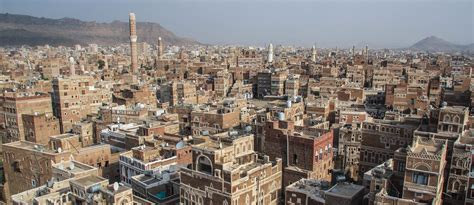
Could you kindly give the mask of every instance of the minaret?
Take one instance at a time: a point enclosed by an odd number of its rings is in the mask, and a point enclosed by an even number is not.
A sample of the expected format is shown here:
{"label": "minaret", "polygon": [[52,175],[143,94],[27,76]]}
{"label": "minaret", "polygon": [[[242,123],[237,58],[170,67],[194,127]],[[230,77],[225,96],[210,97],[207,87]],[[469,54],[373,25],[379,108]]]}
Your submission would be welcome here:
{"label": "minaret", "polygon": [[268,61],[269,63],[273,63],[273,59],[274,55],[273,50],[273,46],[270,42],[268,49]]}
{"label": "minaret", "polygon": [[368,48],[368,44],[366,44],[365,50],[366,60],[366,64],[370,63],[369,62],[369,57]]}
{"label": "minaret", "polygon": [[104,55],[104,69],[109,69],[108,59],[107,55]]}
{"label": "minaret", "polygon": [[70,57],[69,58],[69,65],[70,67],[69,66],[70,70],[70,76],[74,76],[75,74],[75,60],[72,56]]}
{"label": "minaret", "polygon": [[138,62],[137,43],[136,24],[135,14],[134,13],[130,13],[129,16],[130,35],[130,39],[131,59],[131,73],[135,73],[137,71],[138,67]]}
{"label": "minaret", "polygon": [[312,62],[316,62],[316,57],[317,53],[316,48],[313,44],[312,51],[312,59],[311,57]]}
{"label": "minaret", "polygon": [[162,39],[160,36],[158,39],[158,49],[157,47],[158,51],[157,50],[158,54],[157,52],[158,55],[158,59],[161,59],[163,54],[163,44]]}
{"label": "minaret", "polygon": [[355,59],[355,45],[353,45],[352,52],[352,58]]}

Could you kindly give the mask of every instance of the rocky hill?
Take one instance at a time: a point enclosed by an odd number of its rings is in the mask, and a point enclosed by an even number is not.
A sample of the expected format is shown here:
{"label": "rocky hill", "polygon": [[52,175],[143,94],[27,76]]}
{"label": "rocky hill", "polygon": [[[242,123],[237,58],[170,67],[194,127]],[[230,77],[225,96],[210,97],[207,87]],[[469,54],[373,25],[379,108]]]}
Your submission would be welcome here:
{"label": "rocky hill", "polygon": [[432,36],[425,38],[412,45],[409,49],[416,50],[428,51],[433,52],[443,52],[441,51],[448,52],[474,52],[474,44],[464,45],[460,45],[449,42],[443,39],[439,38],[435,36]]}
{"label": "rocky hill", "polygon": [[[106,23],[88,22],[70,18],[55,19],[32,17],[33,16],[10,14],[0,14],[0,46],[8,46],[31,45],[31,46],[48,44],[56,46],[61,45],[71,46],[77,44],[85,45],[93,43],[101,45],[115,45],[129,42],[129,31],[128,22],[114,21],[110,23]],[[137,22],[137,31],[139,42],[146,42],[154,45],[160,35],[166,44],[179,45],[199,44],[199,42],[191,39],[179,37],[170,31],[162,27],[160,24],[147,22]]]}

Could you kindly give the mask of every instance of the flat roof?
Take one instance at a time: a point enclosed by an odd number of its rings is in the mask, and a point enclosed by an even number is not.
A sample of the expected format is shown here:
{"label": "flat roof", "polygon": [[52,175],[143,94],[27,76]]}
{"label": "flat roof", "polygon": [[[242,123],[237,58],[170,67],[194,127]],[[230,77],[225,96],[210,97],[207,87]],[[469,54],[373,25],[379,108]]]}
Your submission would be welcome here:
{"label": "flat roof", "polygon": [[[51,165],[55,168],[69,172],[74,173],[79,173],[90,170],[96,169],[96,168],[76,161],[64,161],[56,164]],[[73,166],[70,165],[73,164]]]}
{"label": "flat roof", "polygon": [[[49,149],[49,147],[44,145],[31,142],[27,141],[15,141],[17,142],[6,143],[8,144],[4,144],[1,146],[28,150],[32,151],[36,151],[44,153],[53,154],[62,154],[60,153],[59,153],[54,150]],[[62,153],[64,153],[63,151]]]}
{"label": "flat roof", "polygon": [[104,181],[108,181],[108,180],[102,177],[94,175],[89,175],[85,177],[84,177],[74,180],[74,182],[85,187],[89,187],[90,186]]}
{"label": "flat roof", "polygon": [[364,186],[354,184],[345,182],[341,183],[339,183],[334,186],[325,193],[333,195],[341,196],[345,198],[352,198],[360,192],[361,192],[364,190]]}

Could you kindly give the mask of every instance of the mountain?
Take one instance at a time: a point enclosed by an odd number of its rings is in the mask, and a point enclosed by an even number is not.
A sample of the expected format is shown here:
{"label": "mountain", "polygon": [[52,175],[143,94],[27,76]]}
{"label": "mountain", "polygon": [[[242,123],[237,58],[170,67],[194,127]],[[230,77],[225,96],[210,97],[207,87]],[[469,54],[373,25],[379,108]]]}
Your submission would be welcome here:
{"label": "mountain", "polygon": [[[110,23],[106,23],[88,22],[70,18],[54,19],[33,17],[33,16],[10,14],[0,14],[0,46],[8,46],[31,45],[31,46],[48,44],[53,46],[62,45],[71,46],[77,44],[85,45],[93,43],[101,45],[115,45],[129,42],[129,26],[127,22],[114,21]],[[201,44],[195,40],[176,36],[175,34],[156,23],[144,22],[138,22],[137,26],[138,42],[146,42],[150,44],[156,44],[158,37],[161,36],[166,44],[178,45]]]}
{"label": "mountain", "polygon": [[431,36],[426,38],[425,38],[412,45],[412,46],[408,48],[412,50],[417,50],[435,52],[474,52],[474,44],[464,45],[460,45],[449,42],[443,39],[439,38],[435,36]]}

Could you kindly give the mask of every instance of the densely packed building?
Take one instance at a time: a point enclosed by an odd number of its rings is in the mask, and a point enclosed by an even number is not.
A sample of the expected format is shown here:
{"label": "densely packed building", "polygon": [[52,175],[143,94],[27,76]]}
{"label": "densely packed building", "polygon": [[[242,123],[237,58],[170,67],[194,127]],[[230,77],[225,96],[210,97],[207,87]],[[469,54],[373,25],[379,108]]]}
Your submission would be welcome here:
{"label": "densely packed building", "polygon": [[154,46],[140,41],[136,14],[130,14],[130,41],[116,46],[97,45],[16,47],[0,48],[0,128],[2,160],[0,199],[5,204],[164,204],[202,205],[279,204],[297,205],[309,204],[391,204],[395,205],[448,204],[474,204],[474,149],[474,107],[473,55],[468,53],[433,53],[416,51],[360,48],[341,49],[292,47],[279,45],[264,47],[190,45],[182,46],[170,45],[166,38],[159,38]]}

